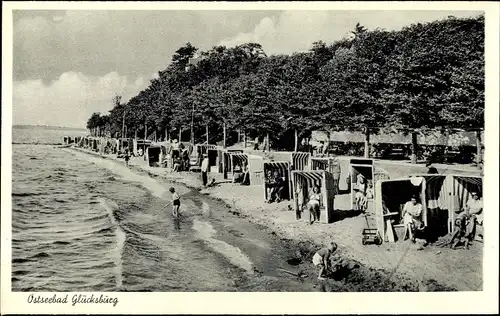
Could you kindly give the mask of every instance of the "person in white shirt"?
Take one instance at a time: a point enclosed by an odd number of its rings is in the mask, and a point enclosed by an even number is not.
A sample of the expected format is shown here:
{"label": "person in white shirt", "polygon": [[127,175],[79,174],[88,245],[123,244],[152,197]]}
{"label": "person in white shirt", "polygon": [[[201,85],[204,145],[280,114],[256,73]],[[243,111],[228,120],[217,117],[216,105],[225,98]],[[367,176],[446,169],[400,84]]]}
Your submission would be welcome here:
{"label": "person in white shirt", "polygon": [[180,202],[180,198],[178,194],[175,190],[176,189],[172,187],[168,190],[171,192],[172,196],[172,202],[173,212],[173,216],[176,217],[179,215]]}
{"label": "person in white shirt", "polygon": [[318,186],[314,186],[308,202],[307,204],[309,212],[309,223],[312,224],[316,221],[320,221],[320,209],[322,202],[323,197]]}
{"label": "person in white shirt", "polygon": [[[414,233],[416,229],[422,229],[423,223],[421,219],[422,213],[422,205],[417,202],[417,196],[412,196],[411,200],[404,205],[403,212],[402,217],[403,215],[403,222],[405,226],[405,231],[408,229],[413,242],[415,240]],[[405,234],[406,236],[406,231]]]}
{"label": "person in white shirt", "polygon": [[[464,212],[466,213],[468,219],[466,229],[465,235],[469,238],[471,242],[474,240],[476,232],[477,224],[483,226],[483,201],[479,197],[477,192],[472,192],[471,194],[472,198],[467,201]],[[477,234],[483,238],[482,233]]]}
{"label": "person in white shirt", "polygon": [[208,181],[208,180],[209,160],[206,154],[203,155],[203,160],[201,166],[201,170],[203,186],[206,186]]}
{"label": "person in white shirt", "polygon": [[357,179],[357,181],[355,189],[356,191],[355,196],[355,200],[356,210],[360,210],[365,211],[366,199],[366,194],[367,188],[366,179],[362,174],[358,174]]}

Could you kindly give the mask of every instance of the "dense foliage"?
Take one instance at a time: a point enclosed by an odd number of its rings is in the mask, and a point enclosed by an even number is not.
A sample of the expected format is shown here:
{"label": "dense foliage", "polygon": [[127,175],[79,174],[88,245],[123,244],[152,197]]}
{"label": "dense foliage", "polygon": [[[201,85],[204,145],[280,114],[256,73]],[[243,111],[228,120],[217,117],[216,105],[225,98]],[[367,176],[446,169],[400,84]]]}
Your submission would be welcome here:
{"label": "dense foliage", "polygon": [[[189,43],[177,50],[167,68],[159,72],[159,78],[152,80],[149,87],[125,103],[118,98],[114,99],[115,106],[108,115],[100,116],[97,112],[89,119],[87,127],[92,130],[99,129],[120,137],[123,121],[130,137],[136,131],[142,136],[146,127],[148,134],[156,132],[163,137],[167,133],[177,139],[180,128],[188,134],[193,120],[196,141],[204,141],[205,127],[209,126],[211,144],[221,140],[223,123],[229,133],[241,130],[251,137],[262,137],[269,134],[275,148],[293,148],[294,131],[298,131],[299,138],[308,136],[312,130],[363,130],[367,136],[382,129],[407,133],[424,132],[429,129],[468,128],[483,128],[484,121],[484,15],[473,18],[460,19],[452,17],[439,21],[408,26],[399,31],[369,30],[357,24],[352,37],[329,44],[321,42],[313,43],[309,52],[287,55],[267,56],[259,44],[250,43],[231,48],[218,46],[201,53]],[[190,62],[198,55],[197,63]],[[183,134],[183,141],[190,137]]]}

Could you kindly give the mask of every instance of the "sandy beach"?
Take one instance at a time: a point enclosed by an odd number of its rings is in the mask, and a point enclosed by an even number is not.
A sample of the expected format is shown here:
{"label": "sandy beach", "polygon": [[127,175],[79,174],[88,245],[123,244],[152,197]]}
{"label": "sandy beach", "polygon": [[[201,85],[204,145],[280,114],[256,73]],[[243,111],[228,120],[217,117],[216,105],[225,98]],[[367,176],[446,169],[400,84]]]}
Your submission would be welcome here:
{"label": "sandy beach", "polygon": [[[176,182],[198,190],[203,194],[226,204],[228,212],[269,228],[271,234],[278,236],[284,244],[300,245],[296,260],[291,267],[296,273],[305,272],[309,275],[315,274],[311,259],[314,252],[327,242],[334,241],[340,246],[334,259],[337,264],[337,271],[331,279],[317,284],[319,290],[328,291],[348,290],[353,291],[439,291],[478,291],[482,290],[482,261],[483,243],[476,240],[468,251],[460,248],[455,250],[428,245],[422,249],[420,242],[413,244],[409,240],[392,243],[384,243],[380,246],[372,245],[361,245],[361,230],[367,226],[365,216],[351,213],[349,194],[338,194],[335,199],[336,220],[331,224],[315,223],[311,225],[305,220],[295,220],[295,211],[290,211],[291,201],[270,204],[264,203],[262,186],[241,186],[222,179],[220,174],[211,172],[209,178],[215,178],[215,186],[202,188],[200,174],[189,172],[172,172],[167,168],[149,167],[141,157],[133,157],[130,162],[130,168],[138,172],[144,172],[159,180]],[[410,165],[399,162],[375,161],[375,168],[385,170],[392,179],[411,174],[425,173],[425,167],[421,165]],[[472,167],[459,167],[435,165],[441,173],[454,173],[478,175],[479,171]],[[113,155],[104,155],[82,149],[72,149],[84,152],[125,163]],[[345,179],[348,162],[348,157],[340,157],[342,172],[341,179]],[[345,181],[340,182],[340,191],[348,189]],[[371,224],[373,219],[368,215]]]}

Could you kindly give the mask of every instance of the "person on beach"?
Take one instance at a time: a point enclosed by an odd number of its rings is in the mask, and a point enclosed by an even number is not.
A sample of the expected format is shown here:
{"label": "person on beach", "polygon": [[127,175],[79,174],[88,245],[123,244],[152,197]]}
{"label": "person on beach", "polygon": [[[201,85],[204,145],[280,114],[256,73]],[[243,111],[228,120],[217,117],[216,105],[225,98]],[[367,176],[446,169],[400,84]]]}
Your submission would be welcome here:
{"label": "person on beach", "polygon": [[320,217],[320,209],[322,198],[322,194],[320,193],[320,189],[318,186],[314,186],[313,191],[309,198],[309,200],[307,204],[308,212],[309,210],[309,221],[311,225],[315,222],[313,221],[319,221]]}
{"label": "person on beach", "polygon": [[128,150],[126,150],[124,156],[124,158],[127,168],[129,165],[130,156]]}
{"label": "person on beach", "polygon": [[203,160],[201,166],[201,170],[203,186],[207,186],[208,179],[208,175],[209,163],[208,157],[205,153],[203,156]]}
{"label": "person on beach", "polygon": [[339,160],[335,157],[332,161],[332,166],[331,168],[333,177],[334,187],[334,194],[339,194],[339,186],[340,182],[341,168]]}
{"label": "person on beach", "polygon": [[320,280],[324,280],[324,273],[329,270],[330,270],[330,258],[333,253],[337,250],[337,244],[333,242],[326,247],[321,249],[315,253],[312,260],[313,264],[317,267],[319,267],[319,271],[318,278]]}
{"label": "person on beach", "polygon": [[[478,192],[471,192],[472,199],[468,200],[465,207],[465,212],[469,213],[470,219],[469,224],[467,228],[467,234],[472,238],[471,241],[473,241],[475,237],[477,225],[483,226],[483,201],[479,197]],[[483,238],[483,234],[480,232],[479,237]]]}
{"label": "person on beach", "polygon": [[271,170],[268,170],[266,175],[265,182],[267,197],[267,203],[272,203],[275,190],[275,180],[273,176],[273,174]]}
{"label": "person on beach", "polygon": [[172,187],[168,190],[171,192],[172,196],[172,200],[173,216],[176,217],[179,215],[180,202],[180,198],[176,191],[175,192],[175,188]]}
{"label": "person on beach", "polygon": [[179,157],[176,157],[172,160],[174,161],[173,166],[173,170],[174,172],[178,172],[181,171],[181,161]]}
{"label": "person on beach", "polygon": [[[465,238],[465,249],[468,249],[470,244],[475,239],[476,231],[477,224],[482,225],[483,223],[482,214],[483,206],[482,202],[479,198],[477,192],[471,192],[472,199],[468,200],[464,209],[455,219],[455,231],[451,240],[450,243],[452,249],[455,249],[458,244],[462,241],[462,238]],[[483,237],[482,234],[477,234],[481,237]]]}
{"label": "person on beach", "polygon": [[233,176],[233,183],[240,183],[241,181],[242,173],[241,166],[238,164],[237,163],[234,167]]}
{"label": "person on beach", "polygon": [[403,222],[405,227],[405,232],[404,236],[406,236],[407,231],[408,232],[413,242],[415,241],[415,234],[416,230],[420,230],[423,229],[423,223],[421,219],[422,213],[422,205],[417,202],[417,198],[414,194],[411,198],[411,200],[404,205],[402,214],[403,218]]}
{"label": "person on beach", "polygon": [[366,203],[367,197],[366,199],[366,194],[367,186],[365,177],[361,174],[358,174],[357,179],[356,188],[355,186],[356,191],[355,196],[355,200],[356,210],[365,210]]}
{"label": "person on beach", "polygon": [[243,173],[241,183],[241,185],[246,185],[244,186],[250,185],[250,172],[247,164],[245,164],[243,169]]}
{"label": "person on beach", "polygon": [[366,192],[366,198],[368,199],[372,199],[374,198],[374,194],[373,181],[371,180],[368,181],[368,186]]}
{"label": "person on beach", "polygon": [[274,180],[275,188],[274,192],[276,204],[277,202],[278,204],[281,200],[282,196],[282,192],[284,188],[284,181],[283,179],[280,175],[278,171],[275,171],[274,174]]}
{"label": "person on beach", "polygon": [[301,219],[302,212],[304,208],[304,196],[302,184],[299,183],[296,190],[295,194],[296,202],[297,200],[296,218],[297,220]]}

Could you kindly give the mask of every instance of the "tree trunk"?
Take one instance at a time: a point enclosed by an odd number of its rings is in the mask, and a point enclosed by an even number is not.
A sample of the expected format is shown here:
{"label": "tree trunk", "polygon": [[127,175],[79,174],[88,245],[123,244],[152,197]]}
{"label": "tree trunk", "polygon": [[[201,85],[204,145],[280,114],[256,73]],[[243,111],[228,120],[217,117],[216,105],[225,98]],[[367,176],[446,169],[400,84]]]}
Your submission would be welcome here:
{"label": "tree trunk", "polygon": [[476,161],[478,168],[482,167],[480,165],[482,161],[482,143],[481,134],[481,130],[477,130],[476,133],[476,151],[477,149],[476,156]]}
{"label": "tree trunk", "polygon": [[236,142],[240,143],[241,141],[241,129],[238,129],[237,133],[238,135],[238,141]]}
{"label": "tree trunk", "polygon": [[225,150],[226,146],[226,123],[223,123],[223,147]]}
{"label": "tree trunk", "polygon": [[137,128],[134,133],[134,137],[137,141]]}
{"label": "tree trunk", "polygon": [[123,113],[122,122],[122,138],[124,137],[125,123],[125,112]]}
{"label": "tree trunk", "polygon": [[244,149],[246,149],[247,145],[247,141],[246,132],[244,132],[243,135]]}
{"label": "tree trunk", "polygon": [[331,132],[329,131],[327,131],[327,144],[326,142],[324,149],[323,147],[324,154],[328,155],[328,152],[331,140]]}
{"label": "tree trunk", "polygon": [[266,135],[267,140],[266,143],[268,153],[270,150],[270,141],[269,132],[267,132],[267,137]]}
{"label": "tree trunk", "polygon": [[412,164],[416,164],[417,162],[417,157],[418,143],[417,134],[416,132],[412,132],[411,135],[411,162]]}
{"label": "tree trunk", "polygon": [[209,143],[209,126],[210,125],[206,124],[206,140],[208,146]]}
{"label": "tree trunk", "polygon": [[298,132],[295,128],[294,135],[295,133],[295,141],[294,148],[294,152],[297,152],[298,150],[298,141],[299,143],[298,136]]}
{"label": "tree trunk", "polygon": [[145,133],[144,140],[147,140],[147,135],[148,127],[146,122],[145,125]]}
{"label": "tree trunk", "polygon": [[181,141],[182,131],[182,127],[179,128],[179,132],[178,143],[182,142]]}
{"label": "tree trunk", "polygon": [[368,127],[365,127],[364,134],[365,134],[364,149],[364,156],[365,158],[369,158],[370,156],[370,131]]}
{"label": "tree trunk", "polygon": [[165,131],[165,136],[164,141],[167,142],[168,138],[168,129],[166,126]]}

